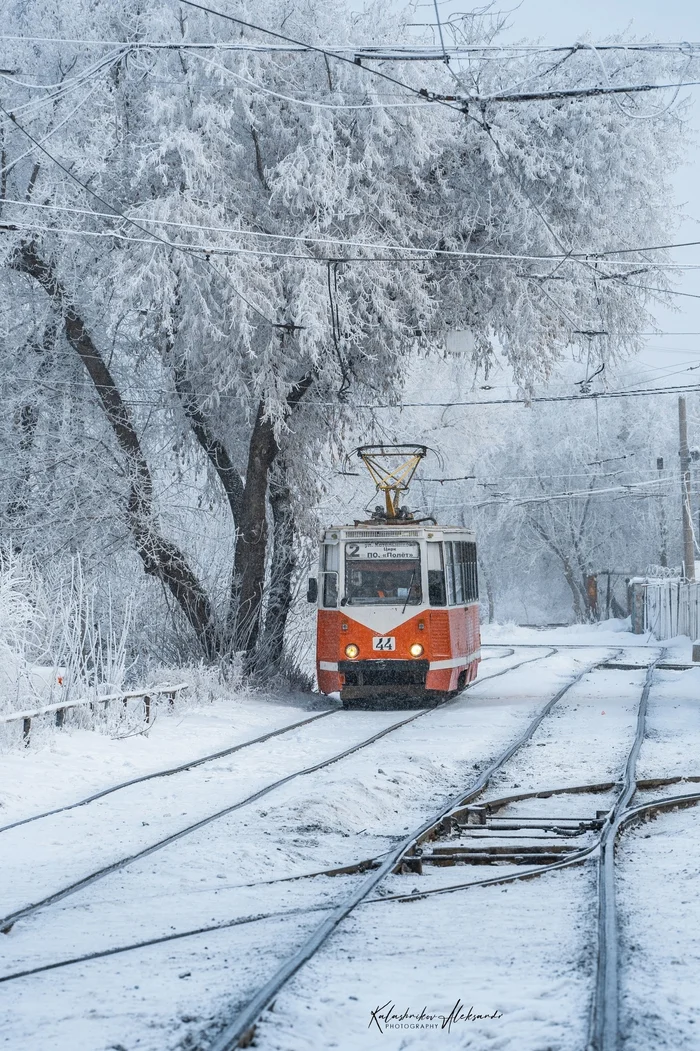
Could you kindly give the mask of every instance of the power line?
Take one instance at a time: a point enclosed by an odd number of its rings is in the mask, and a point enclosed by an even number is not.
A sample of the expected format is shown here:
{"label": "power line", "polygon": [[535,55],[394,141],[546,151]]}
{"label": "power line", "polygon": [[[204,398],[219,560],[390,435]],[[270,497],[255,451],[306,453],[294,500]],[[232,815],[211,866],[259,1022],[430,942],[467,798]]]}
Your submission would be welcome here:
{"label": "power line", "polygon": [[[358,403],[348,406],[355,410],[376,410],[381,409],[398,411],[415,408],[440,408],[481,407],[497,405],[524,405],[529,406],[540,403],[554,403],[575,402],[581,404],[594,403],[598,400],[614,400],[671,394],[700,392],[700,384],[620,392],[596,392],[586,395],[536,396],[529,398],[486,399],[480,400],[462,400],[447,402]],[[328,401],[314,400],[310,396],[304,402],[305,406],[318,408],[337,407],[337,401]],[[163,388],[146,387],[138,388],[133,386],[127,389],[166,394],[175,396],[176,391]],[[129,398],[130,404],[158,408],[161,404],[152,400]],[[217,400],[230,399],[236,400],[239,396],[234,394],[216,393]],[[195,396],[206,399],[214,396],[214,392],[200,393]]]}
{"label": "power line", "polygon": [[[252,30],[304,49],[352,66],[356,69],[362,70],[415,94],[421,95],[420,90],[380,70],[363,66],[343,53],[329,50],[317,45],[313,45],[265,27],[257,25],[235,16],[208,7],[191,0],[181,0],[182,3],[205,13],[219,17],[238,25]],[[449,108],[457,110],[460,107],[450,106]],[[440,102],[443,100],[434,100]]]}
{"label": "power line", "polygon": [[[189,251],[186,247],[173,244],[155,234],[143,227],[135,220],[128,217],[123,211],[116,207],[82,181],[56,157],[52,154],[22,125],[18,122],[14,114],[6,110],[0,102],[0,112],[4,113],[12,122],[14,126],[26,136],[41,152],[67,175],[74,182],[102,205],[108,208],[117,216],[130,223],[142,232],[171,248],[182,251]],[[209,264],[219,276],[227,280],[230,286],[237,296],[244,302],[267,324],[272,328],[290,331],[299,327],[286,324],[281,324],[273,322],[263,313],[223,274],[208,260]]]}
{"label": "power line", "polygon": [[381,101],[358,103],[333,103],[287,95],[254,81],[203,55],[194,53],[194,57],[246,85],[255,91],[298,105],[314,108],[333,110],[358,110],[404,108],[421,108],[433,106],[433,100],[426,98],[422,101],[412,102],[386,102],[383,96]]}
{"label": "power line", "polygon": [[594,86],[585,88],[555,89],[549,91],[491,94],[493,95],[467,95],[463,97],[430,94],[431,101],[457,101],[467,105],[471,103],[498,103],[544,101],[551,101],[612,95],[644,93],[659,90],[698,86],[700,81],[683,81],[678,83],[650,84],[643,84],[620,86]]}
{"label": "power line", "polygon": [[530,405],[536,403],[555,403],[564,402],[591,403],[597,400],[619,399],[630,397],[642,397],[683,392],[700,392],[700,384],[651,389],[616,392],[595,392],[585,395],[539,396],[528,398],[465,400],[445,402],[404,402],[396,404],[385,403],[377,404],[359,404],[354,407],[361,409],[388,409],[401,410],[407,408],[447,408],[467,406],[475,407],[491,405]]}
{"label": "power line", "polygon": [[[685,242],[622,248],[610,248],[597,251],[556,253],[532,255],[509,253],[489,253],[455,249],[426,248],[407,245],[395,245],[330,237],[317,237],[301,234],[294,235],[233,227],[225,227],[138,216],[136,221],[141,224],[160,225],[201,232],[222,233],[266,239],[304,243],[332,245],[344,248],[362,248],[386,251],[399,251],[471,258],[490,258],[498,260],[539,261],[557,261],[571,258],[592,260],[596,261],[607,255],[672,249],[700,245],[700,240]],[[5,204],[103,218],[114,218],[114,212],[104,213],[72,206],[4,198],[0,198],[0,204]],[[639,260],[628,265],[639,265]],[[612,263],[618,260],[604,260]]]}
{"label": "power line", "polygon": [[[635,288],[642,290],[656,293],[672,295],[691,298],[700,299],[700,294],[695,294],[669,289],[662,289],[646,286],[639,285],[635,283],[631,283],[625,280],[625,286]],[[613,275],[622,277],[624,280],[624,275]]]}
{"label": "power line", "polygon": [[[600,86],[584,88],[564,89],[549,92],[497,94],[488,96],[474,95],[461,97],[436,94],[425,88],[417,89],[380,70],[369,68],[368,72],[424,98],[431,102],[446,104],[451,108],[460,111],[469,103],[502,102],[523,102],[541,100],[551,100],[644,92],[673,88],[696,86],[700,83],[696,81],[658,85],[647,84],[622,86]],[[180,0],[186,5],[250,29],[336,60],[364,69],[360,62],[341,53],[304,42],[270,29],[195,2],[195,0]],[[585,45],[576,45],[581,49]]]}
{"label": "power line", "polygon": [[[514,253],[493,253],[407,246],[376,245],[386,251],[415,254],[344,256],[315,255],[223,244],[189,244],[163,237],[154,232],[145,229],[144,224],[168,226],[198,232],[229,232],[244,237],[257,237],[286,241],[301,245],[328,244],[343,247],[372,248],[371,243],[300,235],[274,234],[250,230],[202,226],[162,219],[139,218],[137,221],[118,211],[114,214],[37,203],[37,208],[70,212],[96,218],[108,219],[123,218],[149,236],[142,238],[132,237],[118,230],[105,230],[99,231],[57,226],[43,226],[33,223],[26,225],[12,221],[0,224],[0,231],[34,231],[76,236],[119,240],[126,243],[165,247],[193,254],[229,256],[242,255],[288,259],[304,262],[331,262],[347,264],[368,264],[382,262],[397,264],[417,264],[444,259],[464,259],[471,262],[498,263],[518,263],[571,260],[579,264],[589,261],[595,257],[573,254],[528,256]],[[649,263],[649,269],[658,268],[673,271],[689,271],[700,270],[700,263],[664,263]],[[639,266],[639,261],[596,259],[612,266]],[[601,272],[599,276],[606,279],[617,278],[624,280],[626,274],[606,274]],[[23,207],[25,203],[0,198],[0,202]],[[589,335],[588,331],[580,331],[576,334]]]}
{"label": "power line", "polygon": [[[382,44],[354,44],[326,45],[331,51],[385,61],[419,59],[443,61],[445,52],[451,56],[482,54],[492,55],[509,54],[514,56],[566,52],[575,53],[582,50],[615,51],[668,54],[678,52],[687,55],[700,51],[700,42],[680,42],[667,42],[600,44],[535,45],[519,44],[466,44],[438,46],[434,45]],[[0,40],[16,40],[32,43],[59,43],[102,46],[128,46],[138,50],[155,49],[187,50],[192,49],[204,49],[252,52],[307,52],[315,49],[303,43],[293,46],[215,41],[162,41],[30,36],[23,34],[0,34]]]}

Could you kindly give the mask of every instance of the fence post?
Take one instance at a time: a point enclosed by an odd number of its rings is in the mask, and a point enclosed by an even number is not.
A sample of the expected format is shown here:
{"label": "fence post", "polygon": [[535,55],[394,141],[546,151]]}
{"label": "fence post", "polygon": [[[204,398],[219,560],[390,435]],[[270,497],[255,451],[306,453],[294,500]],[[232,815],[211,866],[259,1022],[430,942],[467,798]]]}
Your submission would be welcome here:
{"label": "fence post", "polygon": [[57,727],[63,727],[65,718],[65,708],[61,708],[56,711],[55,718],[55,723]]}
{"label": "fence post", "polygon": [[144,704],[145,722],[150,723],[151,700],[149,695],[144,695]]}
{"label": "fence post", "polygon": [[25,717],[23,720],[23,738],[24,746],[28,748],[30,740],[31,723],[31,719]]}
{"label": "fence post", "polygon": [[634,581],[631,585],[631,606],[632,632],[638,634],[644,634],[645,604],[645,590],[643,584]]}

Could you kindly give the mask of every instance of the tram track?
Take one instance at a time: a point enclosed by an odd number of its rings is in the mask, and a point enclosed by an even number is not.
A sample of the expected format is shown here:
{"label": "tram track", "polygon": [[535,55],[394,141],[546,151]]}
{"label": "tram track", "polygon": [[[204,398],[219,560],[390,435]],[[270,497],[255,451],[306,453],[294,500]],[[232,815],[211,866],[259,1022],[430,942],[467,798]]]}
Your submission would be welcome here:
{"label": "tram track", "polygon": [[[0,930],[6,933],[18,922],[117,872],[216,820],[262,798],[267,794],[298,777],[326,767],[356,752],[401,727],[410,723],[423,716],[437,711],[452,702],[448,701],[437,708],[426,709],[412,714],[336,755],[279,779],[247,797],[188,827],[162,839],[138,852],[96,870],[53,893],[8,914],[0,920]],[[517,670],[524,665],[549,658],[557,653],[556,647],[549,647],[547,652],[509,666],[482,678],[481,683]],[[362,871],[376,860],[372,859],[363,859],[351,866],[343,866],[335,870],[324,869],[309,876],[356,870]],[[568,683],[549,703],[547,711],[568,687]],[[575,681],[587,672],[585,668],[575,676]],[[287,878],[294,880],[302,877],[295,875]]]}
{"label": "tram track", "polygon": [[[16,820],[0,827],[0,834],[30,823],[83,807],[120,791],[149,781],[172,776],[227,757],[255,745],[260,744],[326,717],[343,713],[344,709],[335,707],[298,721],[274,729],[256,737],[236,744],[225,749],[189,760],[172,767],[158,770],[116,783],[73,802]],[[549,652],[525,660],[487,676],[481,677],[469,686],[477,685],[534,661],[545,659],[557,652],[557,647],[547,647]],[[511,648],[507,654],[493,655],[486,659],[506,659],[516,652]],[[422,709],[418,714],[424,714],[435,709]],[[445,702],[435,708],[443,708]]]}
{"label": "tram track", "polygon": [[[313,905],[231,918],[221,922],[114,947],[107,948],[17,971],[0,976],[0,984],[78,964],[232,928],[271,919],[283,919],[318,912],[331,912],[334,905]],[[579,864],[592,856],[599,847],[599,841],[558,863],[542,865],[521,872],[504,874],[479,880],[472,880],[405,894],[387,894],[363,900],[362,906],[395,902],[407,902],[416,903],[433,896],[449,894],[473,888],[494,886],[529,880],[548,873]],[[628,824],[649,819],[665,811],[700,804],[700,791],[693,793],[658,798],[631,808],[622,815],[618,835]],[[607,791],[615,786],[615,781],[526,793],[492,801],[491,805],[506,806],[512,802],[527,798],[547,798],[553,795],[561,795]],[[646,779],[637,782],[637,790],[643,790],[665,784],[688,782],[700,782],[700,777],[679,777],[674,778]],[[349,874],[349,866],[342,869],[321,871],[285,878],[291,880],[311,879],[326,875]],[[381,858],[373,858],[357,864],[356,871],[379,864]],[[279,880],[240,885],[241,887],[266,886]]]}
{"label": "tram track", "polygon": [[181,763],[174,767],[159,770],[111,785],[77,801],[19,819],[0,827],[0,834],[15,828],[83,807],[129,787],[156,779],[168,777],[232,755],[254,745],[260,744],[326,717],[337,713],[341,710],[334,708],[323,711],[305,719],[274,729],[254,738],[239,743],[222,750]]}
{"label": "tram track", "polygon": [[[385,854],[383,859],[379,856],[365,860],[362,864],[378,866],[369,872],[360,887],[355,888],[351,896],[338,904],[312,904],[301,908],[259,912],[234,917],[217,924],[197,926],[187,930],[132,942],[128,945],[114,946],[29,968],[25,968],[0,976],[0,984],[18,979],[144,948],[183,940],[194,936],[266,921],[280,921],[290,917],[310,915],[316,912],[326,915],[324,920],[294,955],[303,951],[307,943],[326,930],[318,945],[288,973],[273,991],[269,982],[259,995],[269,994],[267,1002],[261,1005],[252,1021],[241,1013],[231,1024],[247,1025],[234,1042],[221,1043],[228,1030],[207,1051],[245,1046],[239,1042],[246,1039],[257,1017],[282,986],[321,946],[346,915],[357,905],[373,905],[397,900],[418,901],[423,896],[498,882],[510,882],[514,879],[527,879],[553,869],[552,865],[542,866],[534,871],[524,871],[511,876],[475,881],[450,888],[438,888],[424,892],[420,895],[387,895],[372,898],[371,892],[396,866],[397,860],[417,843],[421,833],[419,829]],[[530,738],[561,697],[576,683],[609,660],[609,656],[582,668],[560,688],[539,711],[522,734],[481,773],[468,792],[453,800],[440,816],[444,818],[450,808],[467,805],[482,794],[495,774]],[[532,796],[545,796],[596,790],[608,791],[616,785],[613,780],[588,785],[572,786],[567,789],[540,790],[530,793],[518,793],[500,800],[504,807],[508,802]],[[683,778],[670,779],[647,779],[640,787],[654,787],[660,783],[670,784]],[[483,677],[479,682],[517,670],[518,664]],[[414,713],[401,723],[409,722],[425,714],[439,710],[434,708]],[[287,877],[291,880],[328,874],[328,869],[321,872]],[[522,663],[530,663],[557,652],[558,647],[549,647],[550,652]],[[374,736],[384,736],[397,727],[393,725]],[[573,858],[567,857],[558,868],[575,863]],[[318,769],[335,761],[340,757],[332,757],[327,761],[318,765]],[[255,1001],[251,1000],[246,1010],[248,1014],[255,1009]],[[358,751],[366,742],[362,742],[347,752]],[[422,829],[423,833],[428,833],[430,826],[430,821]],[[283,780],[291,780],[302,772],[297,772]],[[493,807],[500,801],[491,800],[489,805]],[[258,881],[261,885],[279,881]],[[38,901],[32,911],[44,904]]]}
{"label": "tram track", "polygon": [[[54,904],[192,834],[212,823],[254,803],[294,780],[330,766],[367,747],[391,733],[454,702],[458,698],[450,698],[435,707],[419,710],[324,760],[294,771],[264,786],[255,792],[137,851],[99,868],[36,901],[14,910],[0,918],[0,933],[8,933],[19,920],[25,919],[43,909]],[[110,788],[78,802],[16,823],[0,831],[8,831],[13,827],[83,806],[127,787],[159,777],[167,777],[220,758],[223,753],[215,753],[209,756],[199,757],[194,763],[182,764],[175,768],[150,774]],[[549,647],[548,652],[531,657],[482,678],[480,684],[516,670],[524,665],[545,659],[557,653],[557,647]],[[223,751],[224,756],[290,731],[295,726],[288,726]],[[341,708],[321,713],[296,724],[302,726],[328,715],[343,714]]]}
{"label": "tram track", "polygon": [[502,753],[485,768],[472,784],[467,792],[451,799],[431,818],[387,853],[384,861],[353,890],[343,902],[333,908],[328,916],[281,965],[212,1042],[209,1051],[233,1051],[237,1048],[248,1046],[253,1037],[257,1020],[286,983],[315,955],[342,921],[358,906],[368,900],[370,895],[401,863],[431,831],[452,813],[480,796],[493,777],[532,736],[561,698],[577,683],[604,662],[599,660],[587,665],[568,680],[539,711],[528,725]]}
{"label": "tram track", "polygon": [[[334,906],[322,905],[312,905],[297,909],[290,909],[257,914],[231,919],[219,924],[209,925],[141,941],[124,946],[111,947],[79,955],[63,961],[58,961],[32,968],[25,968],[9,974],[0,975],[0,984],[17,980],[19,978],[101,959],[105,957],[165,943],[180,941],[196,935],[271,919],[282,919],[295,915],[304,915],[317,911],[324,912],[333,911]],[[481,774],[473,788],[473,794],[478,795],[488,784],[495,771],[508,761],[519,747],[529,739],[560,698],[564,696],[574,684],[590,673],[601,662],[595,662],[584,667],[559,688],[555,695],[542,707],[523,733]],[[391,870],[392,859],[396,851],[395,849],[388,851],[384,863],[381,857],[358,862],[355,866],[346,866],[340,869],[308,873],[308,879],[324,874],[340,874],[352,869],[361,872],[371,865],[376,867],[376,877],[369,877],[373,884],[380,882],[387,870]],[[493,678],[517,669],[511,666],[482,679]],[[411,721],[421,715],[434,712],[435,708],[431,708],[416,714],[401,722]],[[552,652],[534,659],[542,659],[556,653],[556,647]],[[44,902],[40,902],[31,908],[35,911],[43,906]],[[392,727],[389,727],[377,736],[385,736]],[[459,796],[459,802],[464,802],[465,797]],[[48,904],[59,899],[53,898]],[[289,879],[300,879],[300,877],[293,877]],[[60,897],[66,897],[65,892]]]}

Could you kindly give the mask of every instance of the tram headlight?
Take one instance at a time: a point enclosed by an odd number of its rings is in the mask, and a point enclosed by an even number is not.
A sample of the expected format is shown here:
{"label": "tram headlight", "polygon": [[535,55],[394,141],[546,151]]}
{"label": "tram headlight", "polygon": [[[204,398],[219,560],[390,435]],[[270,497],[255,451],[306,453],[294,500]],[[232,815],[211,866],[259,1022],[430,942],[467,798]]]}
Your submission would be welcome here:
{"label": "tram headlight", "polygon": [[411,655],[415,658],[420,657],[424,651],[424,647],[419,643],[415,643],[411,645],[410,650]]}
{"label": "tram headlight", "polygon": [[345,653],[348,658],[353,659],[357,658],[359,654],[359,648],[356,644],[350,643],[345,648]]}

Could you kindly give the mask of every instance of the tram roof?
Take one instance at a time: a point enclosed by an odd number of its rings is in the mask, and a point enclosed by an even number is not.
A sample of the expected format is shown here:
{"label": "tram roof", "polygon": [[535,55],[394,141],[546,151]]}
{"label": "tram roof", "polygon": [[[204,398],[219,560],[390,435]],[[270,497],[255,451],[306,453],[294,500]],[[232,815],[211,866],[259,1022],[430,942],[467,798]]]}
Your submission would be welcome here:
{"label": "tram roof", "polygon": [[413,524],[409,521],[404,521],[396,524],[380,523],[328,526],[321,534],[321,540],[330,539],[389,539],[410,538],[439,540],[445,538],[459,538],[475,541],[475,532],[463,526],[454,526]]}

